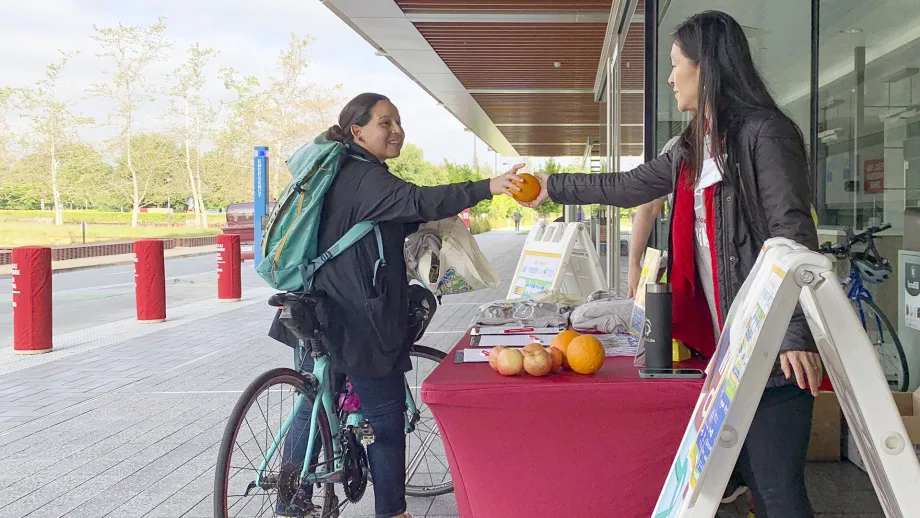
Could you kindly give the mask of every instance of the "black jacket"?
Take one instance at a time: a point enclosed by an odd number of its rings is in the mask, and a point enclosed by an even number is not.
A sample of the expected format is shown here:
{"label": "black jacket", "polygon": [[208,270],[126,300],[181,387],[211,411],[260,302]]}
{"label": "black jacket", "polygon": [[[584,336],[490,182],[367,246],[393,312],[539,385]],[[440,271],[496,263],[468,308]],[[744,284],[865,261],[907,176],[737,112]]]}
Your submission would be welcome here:
{"label": "black jacket", "polygon": [[407,338],[408,294],[407,272],[403,251],[406,236],[415,231],[420,223],[454,216],[491,196],[488,180],[431,187],[419,187],[395,177],[385,165],[359,146],[351,145],[349,152],[363,159],[347,158],[325,196],[320,226],[318,250],[326,250],[355,224],[364,221],[379,222],[387,266],[378,270],[376,287],[373,278],[379,252],[374,231],[320,268],[314,278],[314,290],[325,292],[326,336],[332,366],[337,372],[379,378],[411,371],[408,353],[412,342]]}
{"label": "black jacket", "polygon": [[[724,320],[740,288],[753,267],[765,240],[772,237],[789,238],[813,250],[818,248],[817,232],[811,213],[808,163],[802,139],[794,124],[781,113],[759,112],[747,116],[739,131],[738,163],[728,165],[722,180],[717,186],[714,203],[717,264],[721,313]],[[676,147],[667,153],[628,172],[584,175],[574,174],[551,174],[548,184],[548,192],[554,201],[565,204],[605,204],[622,207],[637,206],[674,192],[680,168],[680,149]],[[780,350],[818,351],[803,313],[797,307]],[[768,386],[787,384],[795,380],[785,380],[777,364]]]}

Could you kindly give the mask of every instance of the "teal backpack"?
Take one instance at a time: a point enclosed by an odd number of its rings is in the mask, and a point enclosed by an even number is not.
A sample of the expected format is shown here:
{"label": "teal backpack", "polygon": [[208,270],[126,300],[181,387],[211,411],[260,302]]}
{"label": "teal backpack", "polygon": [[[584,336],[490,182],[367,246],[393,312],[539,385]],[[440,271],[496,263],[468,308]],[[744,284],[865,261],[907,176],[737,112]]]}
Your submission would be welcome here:
{"label": "teal backpack", "polygon": [[329,141],[321,134],[295,152],[286,163],[293,179],[283,192],[271,213],[262,238],[262,259],[255,271],[274,289],[292,292],[311,290],[314,274],[323,265],[372,231],[376,234],[379,258],[375,267],[375,283],[377,269],[385,264],[381,233],[375,222],[362,222],[355,225],[326,251],[319,253],[317,242],[324,197],[346,158],[350,156],[363,161],[363,158],[348,154],[346,146],[339,142]]}

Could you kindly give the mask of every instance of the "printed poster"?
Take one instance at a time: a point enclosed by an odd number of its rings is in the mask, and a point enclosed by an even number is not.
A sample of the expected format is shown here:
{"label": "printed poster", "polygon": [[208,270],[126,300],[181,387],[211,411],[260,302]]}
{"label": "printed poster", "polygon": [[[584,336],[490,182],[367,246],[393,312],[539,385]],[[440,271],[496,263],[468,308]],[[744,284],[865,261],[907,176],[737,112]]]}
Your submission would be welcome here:
{"label": "printed poster", "polygon": [[645,306],[646,284],[650,282],[657,282],[656,276],[660,268],[660,263],[662,251],[652,248],[647,248],[635,297],[633,312],[630,321],[629,330],[630,334],[639,336],[643,328],[645,320]]}
{"label": "printed poster", "polygon": [[538,293],[550,290],[561,263],[562,255],[558,254],[529,251],[525,251],[521,268],[515,280],[514,295],[521,297],[526,297]]}
{"label": "printed poster", "polygon": [[916,330],[920,330],[920,264],[905,262],[905,282],[904,286],[905,292],[905,325]]}
{"label": "printed poster", "polygon": [[[749,360],[767,314],[786,273],[780,265],[773,265],[763,286],[753,303],[745,304],[739,313],[726,322],[714,356],[708,369],[709,378],[700,396],[653,514],[653,518],[676,518],[685,502],[694,500],[698,493],[700,480],[704,473],[714,446]],[[746,297],[737,301],[742,304],[751,299]]]}

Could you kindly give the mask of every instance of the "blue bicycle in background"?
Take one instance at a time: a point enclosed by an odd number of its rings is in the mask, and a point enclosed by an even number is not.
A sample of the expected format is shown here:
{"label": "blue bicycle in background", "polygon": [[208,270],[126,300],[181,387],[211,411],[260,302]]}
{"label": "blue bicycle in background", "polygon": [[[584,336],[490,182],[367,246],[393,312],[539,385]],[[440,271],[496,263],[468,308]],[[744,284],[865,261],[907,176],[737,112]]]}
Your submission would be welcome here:
{"label": "blue bicycle in background", "polygon": [[[845,227],[846,243],[835,247],[829,242],[822,245],[820,252],[831,255],[840,260],[847,259],[850,264],[850,275],[842,281],[848,297],[852,302],[862,324],[875,348],[881,365],[892,391],[907,391],[909,384],[909,374],[907,361],[900,340],[892,323],[873,300],[872,294],[866,286],[867,284],[880,285],[890,278],[892,271],[889,261],[880,255],[875,246],[873,236],[892,227],[889,223],[879,227],[872,227],[861,233],[855,235],[851,227]],[[864,250],[854,250],[854,246],[865,244]]]}

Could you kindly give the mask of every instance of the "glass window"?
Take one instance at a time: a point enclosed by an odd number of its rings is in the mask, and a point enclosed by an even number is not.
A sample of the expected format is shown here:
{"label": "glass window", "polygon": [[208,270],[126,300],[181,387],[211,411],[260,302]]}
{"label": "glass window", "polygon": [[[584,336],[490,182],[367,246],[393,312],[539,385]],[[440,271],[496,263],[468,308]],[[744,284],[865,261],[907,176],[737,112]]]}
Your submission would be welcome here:
{"label": "glass window", "polygon": [[[656,148],[660,151],[670,138],[681,133],[690,121],[690,115],[678,112],[672,88],[666,83],[671,72],[670,57],[674,29],[689,16],[707,10],[719,10],[730,14],[743,26],[748,38],[754,61],[779,105],[800,127],[806,136],[810,126],[810,93],[811,3],[803,0],[672,0],[660,2],[658,55],[658,92]],[[667,244],[668,221],[666,217],[658,220],[658,247],[663,248]]]}
{"label": "glass window", "polygon": [[689,120],[689,115],[677,112],[675,96],[666,81],[671,72],[670,57],[674,29],[689,16],[707,10],[718,10],[728,13],[742,25],[748,38],[754,61],[780,107],[797,123],[806,135],[810,124],[809,108],[810,78],[811,2],[800,0],[673,0],[659,3],[666,10],[660,14],[658,53],[658,102],[657,149],[661,149],[669,138],[682,132]]}
{"label": "glass window", "polygon": [[890,223],[897,229],[903,229],[903,214],[906,206],[917,206],[920,201],[920,57],[920,13],[915,0],[878,0],[870,3],[857,0],[825,0],[821,2],[819,28],[819,73],[818,168],[817,197],[821,224],[833,226],[852,226],[858,229],[881,223]]}

